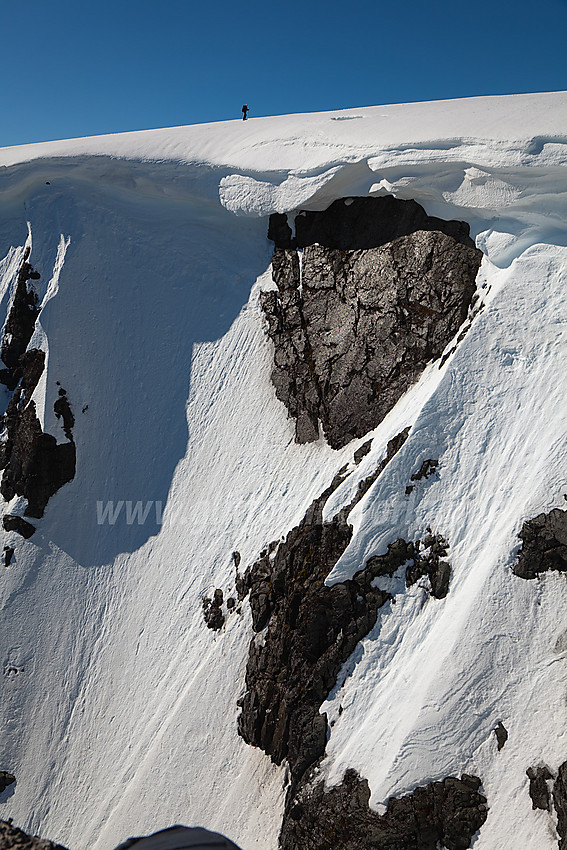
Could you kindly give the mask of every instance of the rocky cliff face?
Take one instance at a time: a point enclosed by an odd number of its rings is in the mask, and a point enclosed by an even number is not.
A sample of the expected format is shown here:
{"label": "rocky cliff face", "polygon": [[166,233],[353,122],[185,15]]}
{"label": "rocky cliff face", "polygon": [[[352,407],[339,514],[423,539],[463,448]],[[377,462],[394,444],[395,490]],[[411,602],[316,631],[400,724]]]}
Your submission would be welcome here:
{"label": "rocky cliff face", "polygon": [[[42,350],[28,348],[39,312],[36,293],[32,289],[28,290],[26,281],[40,278],[28,261],[30,250],[26,250],[24,261],[19,271],[14,298],[4,332],[1,355],[6,368],[0,372],[0,379],[13,393],[1,422],[4,430],[0,456],[0,466],[3,470],[0,491],[5,500],[9,501],[16,495],[25,497],[28,503],[24,515],[41,519],[49,498],[75,475],[76,454],[72,431],[74,419],[64,388],[60,388],[54,407],[57,418],[61,420],[67,442],[58,444],[55,437],[43,432],[32,397],[45,367],[45,354]],[[15,530],[27,537],[34,527],[24,521],[15,522],[18,518],[5,517],[4,526],[6,530]]]}
{"label": "rocky cliff face", "polygon": [[557,771],[552,770],[547,764],[541,763],[537,766],[529,767],[526,772],[529,779],[529,793],[532,803],[532,808],[547,811],[551,817],[550,829],[555,828],[559,839],[558,844],[558,850],[567,850],[567,760],[559,766]]}
{"label": "rocky cliff face", "polygon": [[239,580],[241,598],[249,592],[254,631],[263,635],[251,641],[246,674],[246,693],[242,699],[238,730],[247,742],[261,748],[277,763],[288,760],[293,789],[309,767],[325,752],[327,719],[318,709],[335,684],[341,667],[359,642],[374,626],[379,608],[392,598],[389,594],[377,588],[375,581],[380,576],[391,576],[404,565],[407,587],[424,577],[428,577],[431,596],[440,599],[447,595],[451,571],[449,563],[441,559],[447,556],[448,542],[428,529],[423,539],[409,542],[399,539],[392,542],[385,554],[372,556],[353,579],[326,587],[325,579],[350,541],[353,532],[347,516],[407,439],[409,428],[388,443],[386,455],[373,474],[361,482],[356,497],[330,521],[323,522],[323,508],[330,495],[343,480],[344,470],[339,472],[329,487],[312,503],[300,524],[291,530],[283,542],[275,541]]}
{"label": "rocky cliff face", "polygon": [[0,379],[11,391],[16,387],[22,372],[20,362],[20,358],[26,350],[33,334],[36,320],[39,314],[38,299],[36,292],[32,288],[28,288],[28,281],[40,279],[40,274],[34,270],[29,262],[30,250],[28,246],[24,253],[24,258],[19,270],[11,309],[5,326],[1,349],[1,358],[6,368],[0,371]]}
{"label": "rocky cliff face", "polygon": [[[323,506],[347,473],[344,467],[283,542],[274,542],[239,580],[240,597],[249,592],[255,637],[251,641],[238,728],[245,741],[264,750],[277,763],[288,762],[290,777],[280,844],[286,850],[364,847],[434,850],[442,840],[447,848],[465,848],[486,818],[486,800],[479,792],[481,780],[475,777],[448,778],[391,803],[384,817],[370,810],[368,784],[353,771],[348,771],[341,785],[326,792],[315,769],[325,754],[328,718],[318,710],[336,683],[340,670],[358,643],[376,624],[378,609],[392,598],[375,581],[405,566],[406,586],[424,579],[432,596],[441,599],[449,592],[451,569],[447,557],[449,542],[428,528],[422,540],[392,539],[386,553],[373,556],[350,580],[327,587],[324,581],[353,536],[347,516],[406,440],[409,428],[389,443],[386,455],[372,476],[361,482],[357,496],[331,520],[323,523]],[[276,244],[271,267],[277,290],[262,293],[261,301],[274,347],[273,383],[278,397],[296,420],[296,438],[299,443],[318,439],[320,421],[329,444],[337,449],[377,426],[431,359],[439,357],[467,317],[475,290],[475,278],[483,255],[473,247],[466,224],[429,218],[418,204],[389,198],[337,200],[327,211],[296,216],[294,237],[285,216],[275,215],[270,218],[269,236]],[[413,483],[436,473],[437,460],[428,459],[412,477]]]}
{"label": "rocky cliff face", "polygon": [[[428,362],[440,355],[466,318],[475,292],[475,280],[482,256],[470,240],[466,223],[429,218],[417,203],[389,198],[359,198],[337,201],[325,212],[300,214],[295,220],[296,238],[282,216],[271,216],[269,234],[276,244],[272,264],[277,291],[263,292],[261,301],[275,349],[272,377],[277,396],[296,420],[296,438],[299,443],[312,441],[319,437],[319,420],[329,444],[338,449],[376,426],[421,373]],[[296,247],[303,248],[301,263]]]}
{"label": "rocky cliff face", "polygon": [[559,767],[558,774],[553,787],[553,798],[554,806],[557,817],[557,831],[560,839],[558,846],[559,850],[567,850],[567,760]]}
{"label": "rocky cliff face", "polygon": [[487,817],[486,799],[480,792],[480,778],[471,776],[453,777],[418,788],[410,795],[390,799],[385,813],[381,815],[369,808],[370,791],[366,780],[362,780],[354,770],[347,770],[341,784],[326,791],[322,782],[300,795],[285,817],[281,837],[282,850],[374,850],[437,850],[441,847],[451,850],[459,850],[470,847],[473,836],[481,828]]}
{"label": "rocky cliff face", "polygon": [[[251,640],[246,673],[246,691],[241,701],[238,729],[245,741],[264,750],[277,765],[286,760],[291,774],[280,842],[286,850],[363,847],[435,848],[437,843],[411,843],[425,828],[418,825],[423,801],[416,807],[407,800],[383,821],[368,808],[368,785],[351,771],[340,787],[325,794],[322,784],[313,790],[316,764],[324,757],[328,729],[326,716],[318,710],[336,683],[341,668],[358,643],[375,625],[379,608],[393,597],[375,585],[379,576],[389,576],[405,565],[407,586],[427,576],[432,597],[441,598],[447,594],[451,570],[446,560],[448,542],[428,529],[423,541],[394,540],[385,554],[372,556],[352,579],[327,587],[324,581],[351,539],[352,529],[346,518],[407,439],[408,429],[389,442],[385,457],[372,475],[362,481],[353,500],[329,522],[323,522],[323,508],[330,495],[344,479],[345,469],[341,469],[329,487],[313,502],[300,524],[289,532],[284,542],[274,542],[237,582],[241,599],[249,592],[254,631],[261,634]],[[446,779],[447,787],[435,782],[426,790],[432,806],[439,804],[434,816],[427,815],[428,835],[443,837],[451,833],[447,823],[458,820],[461,842],[446,846],[468,847],[470,837],[486,819],[485,799],[476,794],[481,780],[473,778],[473,789],[455,779]],[[338,837],[348,836],[351,843],[337,844]],[[396,836],[397,843],[385,843],[387,835]],[[464,809],[473,811],[465,817]]]}
{"label": "rocky cliff face", "polygon": [[[261,748],[278,764],[287,759],[294,789],[308,768],[325,752],[327,718],[319,713],[319,707],[335,684],[338,673],[358,642],[374,626],[378,610],[391,596],[373,586],[373,580],[379,575],[391,575],[413,555],[414,546],[400,539],[390,546],[386,555],[375,558],[351,580],[327,587],[324,580],[352,538],[352,528],[345,519],[354,502],[328,522],[322,522],[323,507],[329,496],[344,478],[341,471],[323,494],[311,505],[301,523],[289,532],[285,541],[269,551],[246,572],[243,583],[245,593],[249,588],[254,630],[259,632],[267,628],[261,639],[251,641],[246,676],[246,688],[239,720],[239,732],[247,742]],[[386,457],[375,475],[363,482],[355,501],[359,500],[375,478],[403,443],[408,433],[402,433],[390,443]]]}
{"label": "rocky cliff face", "polygon": [[519,577],[526,579],[535,579],[539,574],[551,570],[567,572],[567,512],[559,509],[554,509],[547,514],[543,513],[530,520],[525,521],[519,535],[522,543],[517,562],[513,568],[513,572]]}

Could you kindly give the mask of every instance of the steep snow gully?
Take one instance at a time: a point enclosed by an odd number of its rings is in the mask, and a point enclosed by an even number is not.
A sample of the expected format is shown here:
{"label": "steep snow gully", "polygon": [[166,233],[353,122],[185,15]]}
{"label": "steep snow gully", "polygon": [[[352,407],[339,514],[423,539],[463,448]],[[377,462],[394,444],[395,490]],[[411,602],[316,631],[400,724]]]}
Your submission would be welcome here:
{"label": "steep snow gully", "polygon": [[0,151],[0,295],[2,346],[4,550],[1,592],[2,713],[0,817],[73,850],[109,850],[128,838],[184,822],[223,832],[244,850],[351,848],[538,850],[567,847],[566,487],[567,225],[567,95],[559,93],[369,108],[49,143]]}

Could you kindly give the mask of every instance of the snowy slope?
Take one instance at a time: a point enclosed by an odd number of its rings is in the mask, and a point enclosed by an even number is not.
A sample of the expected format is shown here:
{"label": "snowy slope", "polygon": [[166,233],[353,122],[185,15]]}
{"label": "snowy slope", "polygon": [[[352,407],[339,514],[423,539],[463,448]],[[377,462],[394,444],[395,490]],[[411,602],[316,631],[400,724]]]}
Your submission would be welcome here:
{"label": "snowy slope", "polygon": [[[386,194],[418,200],[430,215],[464,219],[486,257],[479,275],[486,306],[443,369],[433,365],[376,430],[372,451],[326,505],[329,516],[347,502],[357,481],[376,466],[389,439],[411,423],[410,439],[350,516],[356,534],[329,581],[347,577],[399,535],[413,540],[429,526],[449,538],[454,578],[446,600],[428,600],[417,585],[382,610],[376,627],[355,652],[324,709],[335,718],[324,768],[329,783],[340,781],[345,768],[354,767],[370,781],[373,805],[454,771],[482,775],[491,810],[474,850],[555,848],[552,824],[546,812],[532,813],[524,770],[542,759],[555,767],[566,758],[564,704],[567,673],[564,651],[554,652],[567,599],[564,576],[549,574],[534,584],[509,573],[523,519],[564,503],[566,406],[562,387],[566,353],[567,194],[567,93],[402,105],[161,130],[4,149],[0,160],[0,292],[4,316],[27,239],[44,303],[35,340],[48,354],[46,377],[35,392],[48,432],[62,433],[51,411],[58,381],[66,389],[76,417],[77,476],[52,498],[32,540],[4,535],[17,554],[1,577],[3,689],[2,764],[19,778],[14,790],[3,793],[0,815],[76,850],[108,850],[125,837],[180,822],[222,830],[246,850],[276,848],[283,804],[283,771],[236,736],[236,719],[251,631],[247,602],[217,634],[204,627],[200,599],[218,587],[234,590],[234,549],[248,565],[268,542],[288,532],[362,441],[335,452],[323,442],[299,447],[269,379],[272,355],[258,304],[259,290],[272,287],[266,216],[272,212],[322,208],[344,195]],[[126,522],[125,506],[113,525],[97,523],[97,502],[151,502],[145,523]],[[440,458],[439,474],[405,497],[408,478],[426,457]],[[511,737],[499,754],[492,729],[502,719]]]}

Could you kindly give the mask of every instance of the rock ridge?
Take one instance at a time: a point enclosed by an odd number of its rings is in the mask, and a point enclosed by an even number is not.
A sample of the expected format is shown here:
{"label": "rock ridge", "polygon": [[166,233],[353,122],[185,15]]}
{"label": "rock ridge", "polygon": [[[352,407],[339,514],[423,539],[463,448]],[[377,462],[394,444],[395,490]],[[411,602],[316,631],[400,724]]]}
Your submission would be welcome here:
{"label": "rock ridge", "polygon": [[40,311],[38,304],[38,297],[33,287],[28,289],[27,281],[40,279],[40,274],[34,270],[29,262],[30,250],[29,245],[25,250],[22,264],[19,269],[12,303],[5,327],[0,354],[2,360],[7,368],[0,370],[0,382],[5,384],[10,391],[14,390],[21,376],[20,358],[26,350],[33,334],[35,323]]}
{"label": "rock ridge", "polygon": [[518,555],[518,559],[512,570],[516,576],[526,579],[535,579],[542,573],[551,570],[567,572],[567,511],[556,508],[546,514],[542,513],[532,519],[525,521],[518,535],[522,541],[522,545]]}
{"label": "rock ridge", "polygon": [[470,847],[474,835],[483,825],[487,817],[487,798],[480,792],[481,778],[464,774],[459,778],[451,777],[416,788],[412,793],[399,798],[390,798],[386,811],[382,816],[369,807],[370,791],[367,780],[361,778],[356,771],[348,769],[340,784],[326,791],[323,781],[302,792],[285,815],[280,840],[280,850],[411,850],[437,850],[441,847],[451,850],[463,850]]}
{"label": "rock ridge", "polygon": [[388,443],[386,456],[373,474],[361,482],[354,500],[329,522],[323,522],[323,508],[328,498],[344,479],[346,468],[341,469],[327,489],[311,504],[300,524],[291,530],[284,541],[271,544],[239,581],[239,596],[249,593],[254,632],[265,631],[259,640],[253,638],[250,644],[246,675],[246,691],[240,702],[242,710],[238,720],[238,731],[245,741],[264,750],[278,764],[286,759],[290,768],[293,789],[307,769],[324,753],[328,719],[319,713],[319,707],[334,685],[341,667],[360,640],[374,625],[379,607],[391,596],[371,585],[376,575],[392,573],[408,559],[408,547],[403,540],[390,545],[387,554],[375,559],[370,569],[360,571],[353,579],[330,587],[325,585],[326,577],[350,541],[353,529],[345,519],[408,437],[409,428]]}
{"label": "rock ridge", "polygon": [[529,793],[532,803],[532,808],[547,811],[556,818],[556,826],[558,837],[558,850],[567,850],[567,761],[563,761],[557,771],[552,770],[547,764],[543,763],[528,768],[526,774],[529,780]]}
{"label": "rock ridge", "polygon": [[251,640],[246,672],[245,692],[239,703],[238,731],[245,741],[264,750],[276,764],[287,761],[291,779],[288,799],[292,798],[304,774],[324,753],[327,736],[327,717],[318,710],[336,683],[340,670],[358,643],[375,625],[379,608],[392,598],[390,594],[378,588],[374,580],[380,576],[391,576],[405,564],[407,586],[424,577],[430,577],[431,594],[441,599],[447,592],[450,572],[449,564],[441,559],[446,553],[448,543],[439,535],[427,534],[423,541],[409,542],[399,539],[389,544],[386,553],[373,556],[351,579],[328,586],[324,582],[351,539],[353,529],[347,521],[348,515],[407,439],[409,428],[389,442],[385,456],[373,474],[361,482],[354,499],[329,521],[323,522],[323,508],[328,498],[344,479],[345,468],[339,471],[330,485],[310,506],[300,524],[291,530],[283,541],[273,542],[237,582],[240,599],[249,593],[253,627],[258,637]]}
{"label": "rock ridge", "polygon": [[[29,247],[19,271],[14,298],[6,324],[1,352],[2,359],[7,368],[0,373],[0,379],[13,393],[2,419],[3,438],[0,448],[0,467],[3,471],[0,492],[6,501],[11,501],[15,495],[26,497],[27,503],[24,516],[41,518],[50,497],[64,484],[73,479],[76,467],[76,452],[72,431],[74,419],[64,388],[60,388],[54,407],[55,416],[61,420],[67,442],[59,444],[54,436],[43,432],[32,397],[45,368],[45,353],[38,349],[27,349],[39,314],[37,294],[27,289],[27,280],[40,278],[28,261]],[[5,517],[12,529],[30,537],[26,524],[17,526],[15,518]]]}

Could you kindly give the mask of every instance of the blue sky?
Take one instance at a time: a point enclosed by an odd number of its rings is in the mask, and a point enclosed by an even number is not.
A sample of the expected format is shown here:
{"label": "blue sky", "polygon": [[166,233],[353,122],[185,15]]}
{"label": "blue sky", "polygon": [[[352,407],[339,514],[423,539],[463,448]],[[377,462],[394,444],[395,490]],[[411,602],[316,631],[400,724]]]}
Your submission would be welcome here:
{"label": "blue sky", "polygon": [[239,118],[243,102],[250,104],[250,117],[477,95],[567,90],[567,0],[540,0],[536,2],[430,2],[363,0],[304,0],[233,2],[214,0],[197,4],[175,0],[100,0],[95,4],[66,0],[0,0],[3,37],[0,43],[0,146],[55,139]]}

